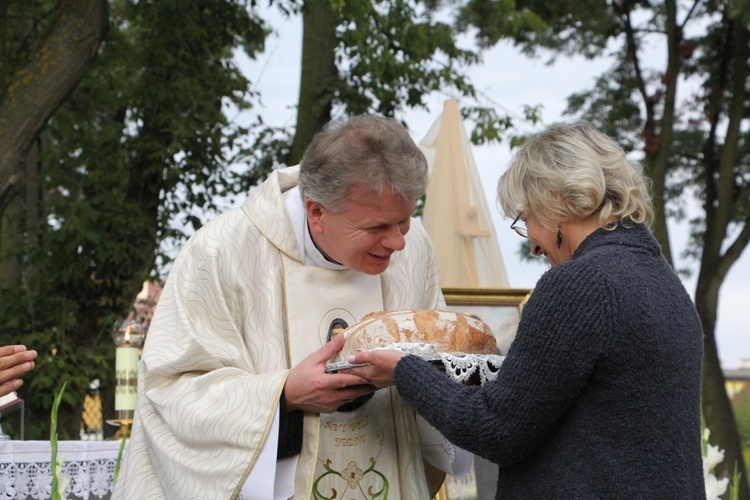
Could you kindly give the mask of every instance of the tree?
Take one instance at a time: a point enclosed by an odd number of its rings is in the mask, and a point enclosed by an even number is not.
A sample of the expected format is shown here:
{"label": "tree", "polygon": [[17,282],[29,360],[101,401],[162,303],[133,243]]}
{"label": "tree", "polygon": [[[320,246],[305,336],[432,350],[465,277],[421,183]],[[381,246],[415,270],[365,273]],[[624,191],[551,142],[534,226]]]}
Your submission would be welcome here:
{"label": "tree", "polygon": [[[55,113],[88,71],[108,29],[107,1],[88,2],[77,0],[65,0],[58,5],[42,2],[27,6],[5,2],[2,18],[7,36],[3,37],[1,66],[3,92],[0,96],[0,209],[0,253],[3,272],[3,299],[15,301],[12,305],[3,307],[4,313],[20,309],[16,294],[5,294],[9,289],[28,290],[21,263],[26,252],[40,252],[41,238],[39,231],[42,214],[40,210],[41,174],[39,170],[39,153],[42,142],[40,135],[47,121]],[[4,317],[6,328],[22,332],[29,322],[12,313]],[[52,390],[40,403],[50,409],[53,395]],[[27,18],[19,14],[30,11],[45,14]],[[33,416],[34,404],[30,404],[30,412]],[[30,323],[32,327],[36,324],[32,316]],[[24,247],[27,251],[19,251],[18,247]]]}
{"label": "tree", "polygon": [[[326,0],[307,0],[302,4],[303,32],[302,65],[297,118],[294,136],[286,161],[287,165],[297,163],[312,135],[335,116],[352,114],[373,113],[393,117],[403,109],[425,107],[425,98],[434,91],[454,92],[464,98],[463,114],[476,123],[475,137],[477,141],[498,140],[511,124],[509,119],[489,107],[476,104],[476,90],[463,73],[465,68],[480,61],[479,54],[474,50],[460,47],[455,30],[446,22],[439,21],[440,14],[450,19],[452,12],[437,10],[438,2],[421,2],[414,0],[357,0],[342,2]],[[517,13],[514,22],[532,26],[524,13]],[[286,11],[292,11],[293,3]]]}
{"label": "tree", "polygon": [[289,165],[299,163],[305,148],[314,134],[330,120],[333,106],[333,94],[327,91],[331,81],[336,79],[338,72],[335,63],[336,28],[331,0],[307,0],[302,8],[303,18],[303,40],[300,89],[297,108],[297,116],[294,137],[287,160]]}
{"label": "tree", "polygon": [[[535,12],[546,25],[545,30],[508,32],[498,20],[506,17],[506,3],[493,0],[472,0],[462,14],[463,25],[477,25],[481,42],[490,45],[503,38],[510,39],[530,55],[543,51],[554,56],[577,53],[592,57],[609,53],[614,65],[598,78],[594,88],[569,97],[568,113],[586,117],[634,153],[639,152],[650,178],[657,217],[654,232],[668,261],[673,262],[667,219],[685,220],[690,206],[699,205],[699,215],[691,219],[691,244],[685,254],[700,264],[694,300],[704,329],[703,413],[714,440],[727,454],[722,466],[731,468],[735,462],[745,472],[736,422],[726,393],[716,345],[715,331],[718,296],[721,284],[750,241],[750,157],[748,153],[748,28],[750,4],[728,0],[702,2],[689,0],[546,2],[533,0],[517,1],[517,7]],[[660,69],[649,65],[654,49],[665,63]],[[750,497],[746,474],[742,474],[741,499]]]}
{"label": "tree", "polygon": [[[15,279],[3,283],[0,325],[4,342],[24,342],[41,350],[36,369],[27,377],[29,389],[37,395],[27,403],[30,439],[44,435],[53,396],[62,380],[70,381],[60,412],[63,438],[77,436],[82,398],[92,378],[103,378],[104,401],[112,401],[114,347],[109,332],[114,320],[127,314],[142,283],[155,269],[162,240],[181,237],[184,225],[201,223],[186,207],[211,210],[222,197],[242,187],[231,167],[235,155],[244,152],[246,130],[229,123],[224,112],[228,102],[240,107],[250,106],[249,82],[233,64],[233,52],[239,45],[251,54],[262,47],[267,30],[242,1],[217,0],[140,2],[110,1],[109,31],[101,47],[93,40],[63,61],[70,72],[78,75],[79,82],[62,72],[49,71],[59,60],[49,57],[79,39],[93,39],[99,17],[87,21],[92,11],[101,15],[107,26],[106,2],[54,1],[39,0],[30,10],[26,1],[4,2],[3,22],[28,29],[2,31],[1,37],[4,57],[0,65],[16,77],[2,84],[0,151],[14,153],[1,155],[2,186],[15,183],[15,189],[4,191],[1,267],[13,270]],[[29,185],[29,178],[10,174],[31,145],[36,143],[34,168],[39,178],[38,186]],[[18,106],[18,96],[23,96],[30,114],[5,112]],[[28,190],[39,194],[35,198],[18,196]],[[178,212],[183,218],[178,228],[173,225]],[[98,46],[98,53],[89,70],[85,70]],[[25,126],[31,115],[35,128]],[[23,130],[24,136],[5,132]],[[10,224],[18,230],[5,231]]]}

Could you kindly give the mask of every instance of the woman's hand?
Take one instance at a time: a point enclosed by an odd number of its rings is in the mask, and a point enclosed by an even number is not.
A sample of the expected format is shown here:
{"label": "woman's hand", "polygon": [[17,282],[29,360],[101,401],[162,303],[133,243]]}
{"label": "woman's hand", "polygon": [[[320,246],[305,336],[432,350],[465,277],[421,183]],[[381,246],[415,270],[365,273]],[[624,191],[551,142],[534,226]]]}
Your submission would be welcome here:
{"label": "woman's hand", "polygon": [[27,351],[26,347],[22,345],[12,345],[0,347],[0,397],[4,396],[16,390],[22,386],[23,382],[19,377],[33,369],[35,365],[34,360],[37,356],[37,352],[33,350]]}
{"label": "woman's hand", "polygon": [[348,357],[347,360],[350,364],[358,364],[369,363],[368,365],[361,367],[343,370],[342,372],[360,376],[378,389],[393,385],[394,381],[394,377],[393,373],[398,362],[406,354],[400,351],[384,349],[372,350],[374,351],[359,352]]}

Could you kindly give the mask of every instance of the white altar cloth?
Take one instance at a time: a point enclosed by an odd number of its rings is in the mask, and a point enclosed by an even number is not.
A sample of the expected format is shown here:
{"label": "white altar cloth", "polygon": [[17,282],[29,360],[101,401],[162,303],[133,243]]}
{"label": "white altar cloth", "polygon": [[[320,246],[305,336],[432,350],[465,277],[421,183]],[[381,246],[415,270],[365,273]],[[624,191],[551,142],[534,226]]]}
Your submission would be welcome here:
{"label": "white altar cloth", "polygon": [[[120,446],[119,441],[58,441],[58,458],[63,460],[62,475],[70,480],[66,493],[67,499],[78,499],[109,498],[113,488],[113,477]],[[51,448],[49,441],[1,441],[0,446],[0,499],[47,499],[51,497],[51,485],[52,479],[50,466]]]}

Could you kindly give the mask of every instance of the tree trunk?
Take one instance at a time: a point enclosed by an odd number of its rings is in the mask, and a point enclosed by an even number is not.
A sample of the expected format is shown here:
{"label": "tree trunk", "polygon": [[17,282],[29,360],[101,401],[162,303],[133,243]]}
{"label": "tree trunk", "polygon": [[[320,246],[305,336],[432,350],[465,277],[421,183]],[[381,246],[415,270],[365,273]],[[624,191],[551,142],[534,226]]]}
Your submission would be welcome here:
{"label": "tree trunk", "polygon": [[741,474],[739,498],[750,499],[750,491],[742,451],[742,446],[731,403],[726,392],[725,383],[716,345],[715,330],[719,290],[730,268],[747,245],[748,230],[746,225],[737,238],[727,247],[727,235],[731,233],[731,222],[737,216],[733,203],[737,187],[735,177],[740,157],[741,126],[746,116],[746,98],[748,46],[748,31],[745,25],[739,22],[729,22],[731,30],[728,38],[731,49],[726,53],[729,79],[726,91],[726,123],[722,147],[716,147],[717,142],[712,136],[711,144],[718,155],[711,154],[704,161],[707,185],[704,203],[706,222],[700,272],[696,289],[696,304],[704,329],[703,408],[706,423],[711,431],[712,442],[725,450],[725,459],[717,468],[718,475],[724,473],[731,478],[735,465]]}
{"label": "tree trunk", "polygon": [[41,195],[40,174],[40,163],[41,137],[29,149],[21,165],[22,170],[25,181],[24,190],[10,203],[5,212],[0,218],[0,289],[24,286],[22,282],[22,267],[21,263],[27,253],[38,248],[40,241],[39,229],[42,219],[40,209]]}
{"label": "tree trunk", "polygon": [[331,118],[332,106],[332,96],[328,88],[328,82],[338,77],[338,73],[335,63],[335,51],[336,43],[334,18],[330,0],[306,0],[303,9],[303,27],[301,75],[295,135],[287,162],[289,166],[298,163],[311,139]]}
{"label": "tree trunk", "polygon": [[739,498],[745,500],[750,498],[750,493],[740,439],[731,403],[726,392],[725,381],[719,357],[715,335],[716,314],[718,301],[718,286],[705,279],[700,278],[696,291],[696,304],[704,331],[704,348],[702,382],[702,406],[704,419],[711,432],[710,437],[711,444],[718,446],[725,451],[725,458],[717,467],[716,476],[725,475],[731,479],[736,463],[737,469],[741,474]]}
{"label": "tree trunk", "polygon": [[23,157],[50,118],[87,72],[108,29],[107,0],[64,0],[59,6],[59,18],[43,43],[32,55],[26,65],[13,75],[8,92],[0,106],[0,218],[14,197],[24,190]]}

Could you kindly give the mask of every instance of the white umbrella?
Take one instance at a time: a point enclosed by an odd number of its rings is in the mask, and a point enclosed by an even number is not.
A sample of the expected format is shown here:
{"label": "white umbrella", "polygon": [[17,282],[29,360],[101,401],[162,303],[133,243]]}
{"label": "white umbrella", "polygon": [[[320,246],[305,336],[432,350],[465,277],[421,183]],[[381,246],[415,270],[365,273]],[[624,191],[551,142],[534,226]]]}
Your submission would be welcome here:
{"label": "white umbrella", "polygon": [[468,138],[455,100],[446,100],[442,113],[419,144],[428,160],[430,175],[423,216],[423,223],[435,246],[440,270],[442,287],[489,288],[509,288],[509,283],[499,245]]}

